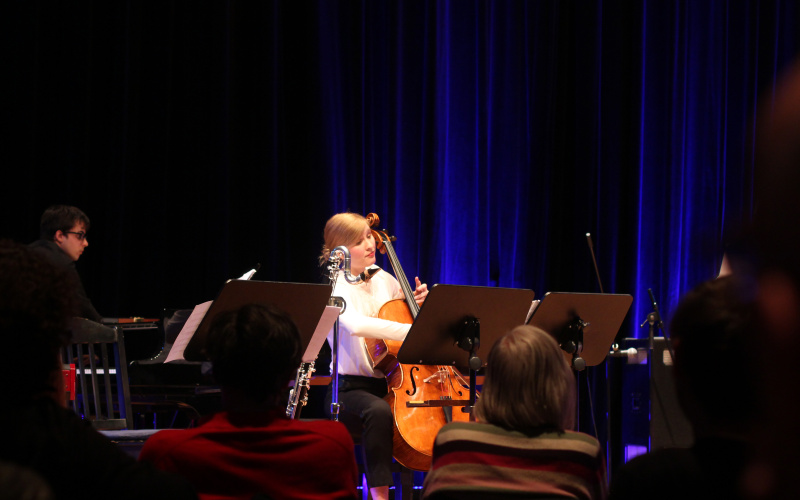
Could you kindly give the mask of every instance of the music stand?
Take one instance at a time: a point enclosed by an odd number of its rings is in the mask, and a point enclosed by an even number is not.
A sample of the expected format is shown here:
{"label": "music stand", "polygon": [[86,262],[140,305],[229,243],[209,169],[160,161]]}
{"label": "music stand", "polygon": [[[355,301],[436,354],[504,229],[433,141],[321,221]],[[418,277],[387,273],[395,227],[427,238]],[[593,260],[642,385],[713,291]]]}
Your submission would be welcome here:
{"label": "music stand", "polygon": [[[475,387],[476,373],[485,363],[476,355],[483,345],[483,353],[487,353],[495,341],[514,327],[523,323],[535,294],[534,290],[436,284],[431,289],[397,354],[399,363],[433,365],[451,365],[460,368],[469,368],[470,378],[470,397],[468,404],[471,409],[475,402]],[[450,402],[430,401],[420,403],[409,403],[409,406],[425,406],[462,405],[468,402],[451,400]]]}
{"label": "music stand", "polygon": [[548,292],[532,315],[528,323],[541,329],[555,337],[568,357],[572,367],[579,371],[587,365],[592,366],[600,364],[607,356],[611,345],[632,303],[632,296],[627,294],[608,294]]}
{"label": "music stand", "polygon": [[309,344],[331,294],[332,288],[329,284],[313,284],[257,281],[249,280],[229,280],[224,284],[217,297],[209,308],[187,346],[183,355],[186,360],[197,361],[207,361],[204,349],[209,326],[215,317],[222,312],[232,311],[249,304],[272,304],[287,313],[297,326],[301,340],[301,348],[305,351]]}

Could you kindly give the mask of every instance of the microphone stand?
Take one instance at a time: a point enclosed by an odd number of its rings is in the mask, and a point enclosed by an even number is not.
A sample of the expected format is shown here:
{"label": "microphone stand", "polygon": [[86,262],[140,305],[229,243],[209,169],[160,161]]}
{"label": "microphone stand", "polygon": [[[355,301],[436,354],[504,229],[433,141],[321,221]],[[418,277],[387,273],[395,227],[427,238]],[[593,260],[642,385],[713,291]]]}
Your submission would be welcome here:
{"label": "microphone stand", "polygon": [[[611,420],[612,416],[611,403],[611,391],[609,383],[609,378],[610,374],[608,364],[606,362],[605,387],[606,409],[606,463],[611,464]],[[605,293],[600,275],[594,250],[592,238],[590,233],[586,233],[587,244],[590,252],[594,269],[599,287],[600,293]],[[580,412],[579,400],[580,390],[578,387],[578,397],[576,404],[576,413],[577,411],[576,421],[579,426]],[[606,471],[606,480],[610,481],[611,468],[609,464]],[[581,324],[584,323],[578,318],[578,325],[581,331],[580,338],[582,342],[582,330],[583,326],[589,326]],[[580,378],[580,372],[576,376],[579,384]],[[573,354],[573,366],[576,360]],[[587,383],[587,392],[591,391]]]}
{"label": "microphone stand", "polygon": [[655,330],[657,329],[661,331],[664,337],[666,345],[672,359],[674,359],[674,352],[671,344],[671,340],[668,336],[663,324],[655,297],[651,289],[649,287],[648,292],[653,307],[653,311],[649,313],[645,321],[640,326],[641,329],[647,322],[649,324],[648,349],[651,354],[654,347]]}
{"label": "microphone stand", "polygon": [[[656,301],[652,289],[648,288],[648,293],[654,310],[648,314],[646,319],[640,326],[640,328],[649,323],[648,344],[648,356],[647,360],[650,383],[650,412],[652,415],[653,407],[653,398],[657,400],[660,407],[664,407],[659,390],[657,382],[654,376],[654,343],[656,329],[661,331],[667,348],[670,354],[670,361],[674,363],[674,351],[669,338],[664,327]],[[668,433],[672,436],[672,431],[667,421]]]}
{"label": "microphone stand", "polygon": [[[331,285],[332,285],[332,293],[338,279],[339,270],[343,270],[346,281],[353,284],[363,281],[363,272],[361,276],[353,277],[350,273],[350,253],[346,246],[340,246],[333,249],[330,254],[328,267]],[[339,340],[339,318],[337,315],[333,328],[332,365],[331,373],[332,379],[332,400],[330,408],[331,418],[334,421],[338,421],[340,407],[339,398],[338,360]],[[341,297],[332,295],[329,300],[328,305],[340,308],[339,316],[341,316],[346,311],[346,301]]]}
{"label": "microphone stand", "polygon": [[[338,360],[339,338],[339,320],[337,315],[333,328],[332,364],[332,400],[330,408],[332,421],[338,421],[340,407],[338,391],[339,384],[338,375]],[[340,307],[339,316],[346,310],[346,301],[341,297],[335,296],[331,296],[328,303],[329,306]]]}

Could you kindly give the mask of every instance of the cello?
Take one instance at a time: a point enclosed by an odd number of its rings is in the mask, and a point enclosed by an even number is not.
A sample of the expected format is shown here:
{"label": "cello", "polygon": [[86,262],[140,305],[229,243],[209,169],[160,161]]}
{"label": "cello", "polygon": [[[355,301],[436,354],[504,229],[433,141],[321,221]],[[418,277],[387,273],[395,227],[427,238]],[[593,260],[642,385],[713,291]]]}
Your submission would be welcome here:
{"label": "cello", "polygon": [[[450,421],[469,421],[469,414],[451,406],[421,407],[409,407],[405,404],[410,401],[425,401],[441,399],[452,399],[452,395],[463,396],[467,386],[462,375],[450,366],[416,365],[400,364],[396,357],[403,341],[398,341],[367,338],[365,342],[374,368],[380,370],[385,374],[389,390],[385,399],[391,407],[394,422],[393,443],[393,457],[402,465],[413,470],[426,471],[430,468],[434,441],[439,429]],[[388,235],[386,230],[373,229],[381,222],[377,214],[370,213],[366,217],[376,242],[377,250],[388,256],[396,278],[403,290],[404,298],[392,300],[383,305],[378,314],[379,318],[408,324],[413,323],[419,310],[411,287],[403,271],[391,242],[395,238]]]}

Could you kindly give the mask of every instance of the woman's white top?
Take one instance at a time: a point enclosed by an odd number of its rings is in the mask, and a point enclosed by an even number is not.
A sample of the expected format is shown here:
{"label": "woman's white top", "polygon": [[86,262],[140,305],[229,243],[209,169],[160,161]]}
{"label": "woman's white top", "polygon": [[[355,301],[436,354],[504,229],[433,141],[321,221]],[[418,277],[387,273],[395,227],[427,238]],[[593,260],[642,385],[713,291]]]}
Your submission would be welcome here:
{"label": "woman's white top", "polygon": [[[379,378],[385,377],[381,371],[373,369],[365,344],[364,338],[376,338],[403,341],[411,325],[376,318],[381,307],[388,301],[403,297],[402,289],[396,279],[387,272],[380,270],[368,281],[355,284],[349,284],[340,272],[332,295],[342,297],[346,302],[345,312],[339,316],[339,337],[338,370],[339,374],[354,375]],[[328,335],[328,343],[333,349],[333,330]]]}

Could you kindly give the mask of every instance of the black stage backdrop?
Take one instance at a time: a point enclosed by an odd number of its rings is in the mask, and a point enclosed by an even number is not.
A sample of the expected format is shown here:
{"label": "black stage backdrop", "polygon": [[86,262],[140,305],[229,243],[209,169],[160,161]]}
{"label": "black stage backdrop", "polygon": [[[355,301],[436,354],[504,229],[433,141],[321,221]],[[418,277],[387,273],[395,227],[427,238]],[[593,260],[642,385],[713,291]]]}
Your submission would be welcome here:
{"label": "black stage backdrop", "polygon": [[6,24],[3,163],[2,236],[24,242],[36,239],[39,215],[51,203],[79,205],[91,217],[90,245],[78,265],[88,291],[103,316],[158,316],[163,307],[189,307],[214,297],[223,283],[261,262],[257,280],[320,282],[317,260],[325,219],[337,211],[377,212],[397,241],[398,254],[408,274],[432,283],[533,288],[539,297],[548,291],[593,292],[599,290],[584,234],[592,233],[605,291],[634,295],[634,304],[619,336],[646,336],[639,326],[651,308],[646,289],[652,288],[666,318],[682,292],[717,273],[725,246],[739,223],[753,213],[751,141],[754,111],[797,49],[798,8],[794,2],[753,1],[299,1],[266,2],[127,1],[13,2],[3,7]]}

